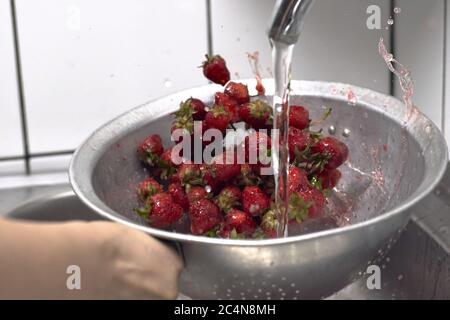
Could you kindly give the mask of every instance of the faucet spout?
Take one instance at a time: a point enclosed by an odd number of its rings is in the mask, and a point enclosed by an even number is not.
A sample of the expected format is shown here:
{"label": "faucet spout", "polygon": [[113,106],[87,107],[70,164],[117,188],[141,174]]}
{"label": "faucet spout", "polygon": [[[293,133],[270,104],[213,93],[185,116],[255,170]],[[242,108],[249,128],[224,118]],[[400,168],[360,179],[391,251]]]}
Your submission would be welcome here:
{"label": "faucet spout", "polygon": [[273,11],[271,20],[268,31],[269,38],[273,41],[281,42],[287,45],[292,45],[296,43],[301,32],[304,18],[312,4],[315,0],[277,0]]}

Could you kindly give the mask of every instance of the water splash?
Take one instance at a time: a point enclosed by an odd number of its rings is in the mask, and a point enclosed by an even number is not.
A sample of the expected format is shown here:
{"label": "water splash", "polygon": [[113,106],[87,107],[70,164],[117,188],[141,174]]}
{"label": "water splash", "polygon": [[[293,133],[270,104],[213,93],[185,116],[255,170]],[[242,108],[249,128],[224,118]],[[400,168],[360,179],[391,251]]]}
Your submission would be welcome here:
{"label": "water splash", "polygon": [[262,79],[260,69],[261,71],[261,67],[259,61],[259,53],[260,52],[256,51],[252,53],[247,52],[247,56],[252,72],[254,75],[257,82],[256,87],[256,89],[258,93],[258,95],[263,96],[265,95],[265,89],[262,83]]}
{"label": "water splash", "polygon": [[402,97],[405,104],[406,110],[406,117],[405,122],[408,122],[411,118],[414,112],[415,108],[412,102],[412,97],[414,93],[414,82],[412,78],[411,73],[407,68],[396,60],[392,54],[388,52],[384,44],[384,40],[381,36],[378,46],[379,53],[384,60],[386,64],[389,69],[397,78],[402,91]]}

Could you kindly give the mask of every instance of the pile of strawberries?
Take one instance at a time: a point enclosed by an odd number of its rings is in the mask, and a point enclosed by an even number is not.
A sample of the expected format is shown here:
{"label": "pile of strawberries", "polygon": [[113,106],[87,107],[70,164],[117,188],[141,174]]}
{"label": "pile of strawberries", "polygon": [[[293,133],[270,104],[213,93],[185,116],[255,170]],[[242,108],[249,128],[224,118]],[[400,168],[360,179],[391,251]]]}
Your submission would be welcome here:
{"label": "pile of strawberries", "polygon": [[[188,217],[191,234],[234,239],[276,237],[277,219],[273,203],[275,189],[273,176],[260,174],[265,165],[259,158],[256,163],[248,161],[249,146],[256,146],[260,154],[270,158],[272,145],[270,136],[256,130],[261,129],[271,130],[272,126],[272,107],[267,104],[264,96],[250,98],[247,85],[230,81],[230,74],[223,58],[217,55],[207,57],[203,65],[203,74],[211,81],[224,86],[224,92],[216,92],[213,106],[208,107],[200,100],[192,97],[181,103],[172,126],[172,130],[181,129],[195,139],[194,121],[201,121],[203,130],[214,128],[225,134],[226,129],[238,122],[245,122],[247,128],[254,128],[244,141],[246,163],[238,164],[235,152],[224,149],[222,154],[217,154],[210,163],[196,164],[190,159],[185,159],[184,163],[177,165],[171,160],[172,146],[164,150],[159,135],[150,135],[138,147],[137,153],[143,164],[151,169],[151,176],[138,186],[138,195],[142,205],[136,212],[146,219],[152,227],[168,229]],[[336,186],[341,176],[338,167],[344,163],[348,156],[348,148],[344,143],[332,137],[323,137],[321,133],[310,130],[309,111],[302,106],[290,106],[288,144],[290,159],[288,183],[289,201],[289,223],[300,223],[307,219],[320,217],[323,213],[328,192]],[[208,144],[202,141],[204,147]]]}

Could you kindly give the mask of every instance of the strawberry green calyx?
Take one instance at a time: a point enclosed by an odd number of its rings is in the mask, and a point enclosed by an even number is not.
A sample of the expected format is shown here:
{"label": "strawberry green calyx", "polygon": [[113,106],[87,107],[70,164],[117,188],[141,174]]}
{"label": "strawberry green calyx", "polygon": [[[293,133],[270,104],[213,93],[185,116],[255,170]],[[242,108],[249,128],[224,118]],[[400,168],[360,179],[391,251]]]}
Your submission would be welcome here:
{"label": "strawberry green calyx", "polygon": [[230,233],[230,239],[238,240],[241,239],[245,239],[245,235],[241,234],[238,233],[235,228],[233,228]]}
{"label": "strawberry green calyx", "polygon": [[149,211],[145,208],[134,208],[134,211],[140,216],[145,219],[148,219],[149,215]]}
{"label": "strawberry green calyx", "polygon": [[218,117],[223,115],[226,116],[229,114],[223,105],[214,105],[211,111],[214,117]]}
{"label": "strawberry green calyx", "polygon": [[303,169],[309,176],[314,173],[323,171],[326,165],[332,156],[330,154],[322,153],[313,153],[311,149],[311,144],[309,144],[303,151],[299,151],[296,147],[295,154],[295,158],[293,164],[299,168]]}
{"label": "strawberry green calyx", "polygon": [[277,217],[275,211],[271,209],[272,210],[268,210],[264,215],[261,222],[261,228],[263,228],[265,230],[269,230],[273,231],[277,229],[278,223]]}
{"label": "strawberry green calyx", "polygon": [[147,163],[148,165],[153,167],[154,166],[159,162],[159,156],[153,153],[152,151],[148,150],[147,150],[141,158],[140,160]]}
{"label": "strawberry green calyx", "polygon": [[191,99],[189,99],[185,101],[180,103],[180,107],[179,110],[174,113],[176,119],[173,126],[174,129],[185,129],[191,135],[194,131],[194,125],[193,114],[195,113],[194,109],[191,104]]}
{"label": "strawberry green calyx", "polygon": [[224,61],[224,59],[219,55],[211,55],[205,54],[205,58],[206,60],[202,63],[202,67],[204,67],[206,65],[218,60],[220,61]]}
{"label": "strawberry green calyx", "polygon": [[313,202],[307,201],[305,201],[300,195],[293,193],[295,194],[292,194],[289,200],[289,219],[294,219],[299,223],[300,223],[308,218],[308,215],[309,209],[313,204]]}
{"label": "strawberry green calyx", "polygon": [[151,184],[147,184],[145,187],[145,189],[139,189],[138,191],[138,195],[141,200],[146,200],[146,198],[152,196],[160,191],[157,187]]}
{"label": "strawberry green calyx", "polygon": [[269,115],[271,114],[271,108],[268,104],[261,100],[257,100],[249,103],[250,112],[251,116],[257,119],[261,119],[265,118]]}
{"label": "strawberry green calyx", "polygon": [[225,213],[229,211],[240,204],[239,200],[235,198],[235,196],[229,192],[223,192],[218,196],[217,200],[217,204],[220,209],[225,212]]}

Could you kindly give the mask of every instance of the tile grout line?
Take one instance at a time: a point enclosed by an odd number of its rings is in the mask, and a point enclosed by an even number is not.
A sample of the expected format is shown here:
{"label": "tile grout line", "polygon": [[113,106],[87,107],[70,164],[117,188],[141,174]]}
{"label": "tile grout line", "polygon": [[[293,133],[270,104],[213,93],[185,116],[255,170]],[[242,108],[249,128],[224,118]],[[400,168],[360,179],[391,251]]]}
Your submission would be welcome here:
{"label": "tile grout line", "polygon": [[447,61],[446,62],[447,54],[447,0],[443,0],[443,7],[444,5],[443,12],[444,17],[443,24],[443,60],[442,87],[442,102],[441,125],[441,130],[445,137],[446,131],[446,112],[445,108],[446,104],[446,86],[447,78],[446,80],[447,71],[446,73]]}
{"label": "tile grout line", "polygon": [[17,21],[15,0],[10,0],[11,19],[12,23],[12,29],[14,44],[14,49],[16,68],[16,76],[18,88],[19,108],[21,120],[21,124],[23,147],[25,163],[25,168],[26,174],[30,174],[30,159],[29,140],[29,136],[27,119],[25,101],[23,81],[23,77],[21,61],[20,46],[19,41]]}
{"label": "tile grout line", "polygon": [[206,2],[206,10],[207,34],[207,51],[209,56],[213,55],[213,45],[212,26],[212,21],[211,4],[211,0],[205,0]]}

